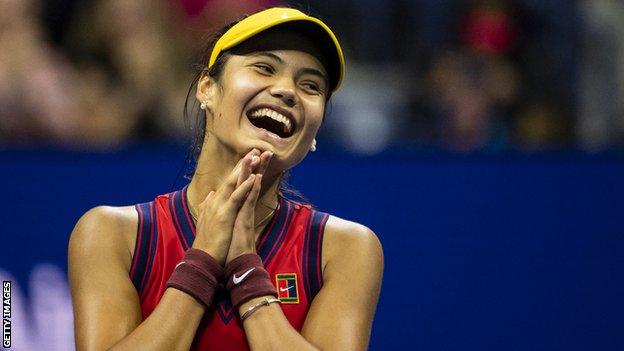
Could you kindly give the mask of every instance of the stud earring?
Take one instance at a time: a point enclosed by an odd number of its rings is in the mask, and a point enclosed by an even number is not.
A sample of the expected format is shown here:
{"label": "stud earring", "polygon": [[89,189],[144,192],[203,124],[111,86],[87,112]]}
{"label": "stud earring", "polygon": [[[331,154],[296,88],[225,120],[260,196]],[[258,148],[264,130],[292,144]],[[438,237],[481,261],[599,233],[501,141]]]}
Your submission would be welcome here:
{"label": "stud earring", "polygon": [[314,152],[315,150],[316,152],[317,147],[316,149],[316,141],[314,138],[311,146],[310,149],[310,151]]}
{"label": "stud earring", "polygon": [[206,108],[206,104],[207,103],[203,102],[200,104],[200,108],[203,110],[207,109]]}

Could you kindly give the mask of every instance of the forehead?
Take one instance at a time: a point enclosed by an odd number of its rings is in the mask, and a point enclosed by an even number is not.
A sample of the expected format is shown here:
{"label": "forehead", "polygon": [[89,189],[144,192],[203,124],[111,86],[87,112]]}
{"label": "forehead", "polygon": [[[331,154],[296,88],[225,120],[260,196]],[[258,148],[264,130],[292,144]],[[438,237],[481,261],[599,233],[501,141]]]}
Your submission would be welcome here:
{"label": "forehead", "polygon": [[307,36],[292,30],[276,28],[268,30],[251,38],[232,49],[233,53],[239,55],[248,55],[256,52],[267,51],[289,51],[289,50],[302,52],[311,55],[318,63],[325,72],[327,72],[327,61],[318,46]]}

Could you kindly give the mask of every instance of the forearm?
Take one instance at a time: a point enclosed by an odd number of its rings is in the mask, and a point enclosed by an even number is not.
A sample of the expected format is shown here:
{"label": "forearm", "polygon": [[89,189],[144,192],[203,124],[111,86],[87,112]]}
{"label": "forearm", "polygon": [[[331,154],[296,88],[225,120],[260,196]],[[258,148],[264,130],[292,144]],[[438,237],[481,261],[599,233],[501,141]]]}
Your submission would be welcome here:
{"label": "forearm", "polygon": [[[243,321],[243,325],[250,349],[254,351],[269,350],[319,350],[305,339],[298,331],[294,329],[284,315],[282,310],[278,304],[275,303],[259,308]],[[255,298],[243,304],[238,308],[241,315],[251,307],[268,297],[273,297],[271,296]]]}
{"label": "forearm", "polygon": [[188,294],[173,288],[168,288],[152,314],[133,331],[109,349],[114,351],[143,349],[150,350],[189,350],[192,343],[198,326],[205,311],[205,307]]}

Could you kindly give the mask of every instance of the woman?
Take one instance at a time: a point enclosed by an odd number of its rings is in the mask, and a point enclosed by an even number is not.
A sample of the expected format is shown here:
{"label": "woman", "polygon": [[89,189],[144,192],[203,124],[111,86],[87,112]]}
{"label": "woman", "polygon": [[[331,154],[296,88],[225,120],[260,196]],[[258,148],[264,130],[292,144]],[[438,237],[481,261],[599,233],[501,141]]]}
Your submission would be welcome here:
{"label": "woman", "polygon": [[323,120],[327,101],[343,79],[344,63],[340,46],[330,29],[321,21],[293,9],[273,8],[249,16],[227,29],[208,51],[207,68],[197,79],[196,97],[205,113],[205,135],[190,184],[180,191],[157,197],[154,201],[130,207],[97,207],[87,212],[76,225],[69,244],[69,274],[74,306],[76,343],[79,350],[124,349],[173,350],[204,349],[227,350],[313,350],[317,349],[356,350],[366,349],[380,287],[383,264],[381,245],[372,231],[361,225],[319,212],[308,206],[288,200],[280,195],[279,186],[284,173],[302,160],[309,151],[315,149],[315,136]]}

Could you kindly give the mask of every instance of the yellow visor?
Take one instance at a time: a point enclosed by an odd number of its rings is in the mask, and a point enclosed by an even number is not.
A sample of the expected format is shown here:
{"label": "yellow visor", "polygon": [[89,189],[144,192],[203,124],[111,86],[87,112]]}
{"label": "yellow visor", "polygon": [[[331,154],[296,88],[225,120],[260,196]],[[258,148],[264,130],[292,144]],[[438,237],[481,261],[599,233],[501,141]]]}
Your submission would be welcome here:
{"label": "yellow visor", "polygon": [[338,89],[343,79],[345,66],[343,53],[340,45],[336,37],[329,27],[323,22],[317,18],[309,16],[298,10],[290,8],[281,8],[277,7],[261,11],[251,15],[243,19],[224,33],[216,43],[212,51],[208,64],[208,68],[211,68],[221,53],[268,29],[287,22],[302,22],[311,24],[319,30],[312,32],[306,31],[306,34],[313,34],[316,43],[328,43],[329,45],[321,45],[328,60],[328,69],[331,91],[334,92]]}

